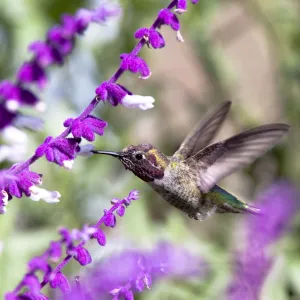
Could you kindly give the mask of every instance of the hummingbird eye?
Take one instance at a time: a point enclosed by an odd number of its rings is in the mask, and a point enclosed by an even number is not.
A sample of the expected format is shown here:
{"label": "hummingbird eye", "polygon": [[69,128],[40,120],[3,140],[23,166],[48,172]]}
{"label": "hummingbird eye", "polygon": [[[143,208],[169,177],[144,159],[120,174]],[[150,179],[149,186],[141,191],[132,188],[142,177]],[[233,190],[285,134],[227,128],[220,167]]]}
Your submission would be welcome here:
{"label": "hummingbird eye", "polygon": [[140,153],[139,153],[135,155],[135,157],[138,161],[139,160],[143,159],[143,155]]}

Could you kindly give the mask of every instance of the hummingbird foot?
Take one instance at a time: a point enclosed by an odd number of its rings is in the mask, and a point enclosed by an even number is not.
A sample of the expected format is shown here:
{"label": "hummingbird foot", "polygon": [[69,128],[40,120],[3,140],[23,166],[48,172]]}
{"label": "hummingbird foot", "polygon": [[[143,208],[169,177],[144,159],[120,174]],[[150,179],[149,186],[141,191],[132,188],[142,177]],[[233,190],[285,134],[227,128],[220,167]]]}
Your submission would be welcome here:
{"label": "hummingbird foot", "polygon": [[217,209],[217,206],[215,206],[211,207],[208,211],[201,212],[197,212],[196,214],[190,214],[189,217],[194,219],[196,220],[203,221],[207,219],[215,213]]}

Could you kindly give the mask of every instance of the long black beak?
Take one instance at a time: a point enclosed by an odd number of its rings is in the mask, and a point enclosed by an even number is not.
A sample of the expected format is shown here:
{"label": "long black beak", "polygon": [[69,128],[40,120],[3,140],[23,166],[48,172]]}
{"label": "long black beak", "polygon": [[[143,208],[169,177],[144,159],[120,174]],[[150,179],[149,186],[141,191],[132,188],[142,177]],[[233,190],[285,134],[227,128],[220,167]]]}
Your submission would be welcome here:
{"label": "long black beak", "polygon": [[124,156],[126,155],[122,152],[105,151],[102,150],[92,150],[91,152],[95,154],[101,154],[113,156],[119,158]]}

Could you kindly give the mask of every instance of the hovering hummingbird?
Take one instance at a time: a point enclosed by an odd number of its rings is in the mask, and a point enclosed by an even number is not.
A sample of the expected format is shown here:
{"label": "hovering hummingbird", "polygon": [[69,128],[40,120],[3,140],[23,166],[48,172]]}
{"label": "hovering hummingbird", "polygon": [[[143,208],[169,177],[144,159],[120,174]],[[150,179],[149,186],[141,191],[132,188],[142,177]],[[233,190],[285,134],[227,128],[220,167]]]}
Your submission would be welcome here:
{"label": "hovering hummingbird", "polygon": [[130,145],[119,152],[93,150],[92,153],[110,155],[119,159],[127,169],[131,171],[138,177],[147,183],[167,201],[196,220],[204,220],[214,213],[242,213],[261,214],[259,209],[240,200],[216,184],[219,180],[251,163],[280,141],[283,136],[288,132],[290,126],[285,124],[268,124],[248,130],[217,143],[209,144],[222,124],[232,104],[228,101],[206,116],[188,135],[173,156],[166,156],[151,144]]}

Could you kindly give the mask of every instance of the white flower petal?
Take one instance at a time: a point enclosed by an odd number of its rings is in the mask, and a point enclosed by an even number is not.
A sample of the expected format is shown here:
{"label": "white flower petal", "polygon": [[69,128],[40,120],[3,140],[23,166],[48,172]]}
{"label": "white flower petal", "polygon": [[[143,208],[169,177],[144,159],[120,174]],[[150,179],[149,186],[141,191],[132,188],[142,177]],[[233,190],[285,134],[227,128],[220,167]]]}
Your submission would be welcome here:
{"label": "white flower petal", "polygon": [[177,36],[176,37],[178,41],[183,42],[184,42],[184,40],[179,30],[177,32]]}
{"label": "white flower petal", "polygon": [[13,145],[18,144],[24,146],[22,145],[27,144],[28,140],[27,134],[13,126],[8,126],[3,129],[2,134],[4,141],[9,144]]}
{"label": "white flower petal", "polygon": [[67,169],[67,170],[71,170],[74,164],[74,160],[67,160],[63,161],[63,167]]}
{"label": "white flower petal", "polygon": [[139,108],[143,110],[149,109],[154,107],[153,102],[154,104],[155,100],[153,97],[149,96],[132,95],[128,95],[128,93],[122,100],[122,105],[129,108]]}
{"label": "white flower petal", "polygon": [[56,203],[60,201],[59,199],[61,196],[61,194],[57,191],[49,191],[45,189],[39,188],[35,186],[31,186],[29,189],[31,192],[30,199],[34,200],[32,201],[37,201],[42,200],[48,203]]}
{"label": "white flower petal", "polygon": [[13,112],[17,111],[20,106],[19,102],[15,100],[10,100],[6,101],[5,105],[8,110],[12,112]]}

